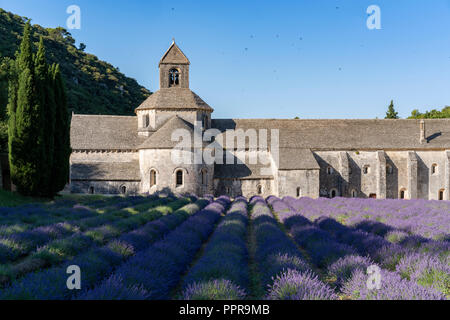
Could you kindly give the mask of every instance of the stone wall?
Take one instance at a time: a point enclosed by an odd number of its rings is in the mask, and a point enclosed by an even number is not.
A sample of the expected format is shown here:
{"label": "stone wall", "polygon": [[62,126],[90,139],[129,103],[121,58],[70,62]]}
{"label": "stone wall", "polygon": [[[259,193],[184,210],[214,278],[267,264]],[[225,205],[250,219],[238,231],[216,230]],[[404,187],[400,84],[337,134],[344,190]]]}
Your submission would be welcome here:
{"label": "stone wall", "polygon": [[[138,192],[151,193],[168,188],[179,193],[194,193],[200,195],[208,194],[238,196],[254,196],[261,190],[261,196],[275,195],[296,197],[298,187],[301,195],[316,198],[320,196],[330,197],[333,189],[336,196],[350,197],[355,196],[363,198],[375,195],[379,198],[399,198],[403,189],[405,198],[438,200],[441,194],[445,200],[450,200],[450,151],[316,151],[314,154],[321,170],[273,170],[273,177],[219,178],[214,179],[214,166],[198,165],[188,165],[176,166],[171,160],[171,149],[165,150],[142,150],[138,152],[74,152],[71,156],[71,163],[124,162],[139,161],[140,167],[141,182],[133,181],[72,181],[71,192],[89,192],[89,187],[94,187],[96,193],[120,193],[120,189],[123,185],[131,193]],[[182,169],[184,173],[182,186],[177,187],[175,179],[177,169]],[[150,188],[150,169],[155,169],[157,173],[157,185]],[[207,184],[203,185],[201,179],[201,169],[206,169]],[[434,166],[435,173],[431,172]],[[368,168],[365,174],[364,168]]]}
{"label": "stone wall", "polygon": [[[142,178],[140,191],[153,193],[168,188],[177,193],[192,193],[200,195],[209,194],[213,194],[213,183],[214,167],[206,165],[186,164],[178,165],[172,161],[171,153],[173,149],[150,149],[146,150],[140,150],[139,155],[141,177]],[[176,170],[183,170],[183,185],[176,187]],[[150,187],[150,174],[151,170],[155,170],[157,175],[155,186]],[[207,185],[202,185],[201,176],[202,169],[206,169],[207,179]],[[193,156],[191,152],[184,152],[189,157]]]}
{"label": "stone wall", "polygon": [[179,87],[182,88],[189,88],[189,65],[185,64],[161,64],[159,68],[160,68],[160,88],[169,88],[169,71],[174,68],[178,70],[180,78],[179,79]]}
{"label": "stone wall", "polygon": [[[219,179],[215,178],[214,181],[214,195],[217,196],[223,195],[227,195],[231,197],[243,196],[248,198],[255,195],[259,195],[263,197],[267,197],[274,194],[274,179],[270,178],[250,179]],[[259,193],[259,188],[261,188],[261,193]]]}
{"label": "stone wall", "polygon": [[386,197],[390,199],[395,199],[399,198],[400,190],[408,188],[408,176],[407,172],[408,164],[408,153],[405,151],[386,151],[386,166],[388,167],[386,177]]}
{"label": "stone wall", "polygon": [[[446,190],[446,182],[448,179],[448,174],[446,171],[446,164],[447,160],[446,153],[441,151],[420,151],[416,152],[418,159],[418,198],[424,199],[435,200],[439,200],[439,190]],[[433,164],[435,167],[435,173],[432,173]]]}
{"label": "stone wall", "polygon": [[137,194],[141,192],[139,188],[140,184],[138,181],[71,181],[70,192],[73,193],[80,193],[87,194],[91,193],[96,194],[124,194],[122,188],[125,186],[126,190],[125,194]]}
{"label": "stone wall", "polygon": [[278,191],[278,196],[281,197],[287,196],[296,197],[304,197],[317,198],[319,195],[319,177],[320,175],[319,170],[280,170],[277,175]]}

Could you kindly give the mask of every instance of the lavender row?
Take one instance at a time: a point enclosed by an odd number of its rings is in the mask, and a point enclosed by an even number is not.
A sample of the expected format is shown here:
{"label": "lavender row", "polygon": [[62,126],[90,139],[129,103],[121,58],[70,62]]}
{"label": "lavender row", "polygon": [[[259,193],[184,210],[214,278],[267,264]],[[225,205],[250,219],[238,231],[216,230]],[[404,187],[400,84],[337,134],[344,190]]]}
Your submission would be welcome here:
{"label": "lavender row", "polygon": [[[322,230],[306,219],[298,215],[294,215],[292,211],[283,211],[286,205],[280,200],[278,199],[272,202],[273,211],[278,212],[278,215],[283,222],[288,231],[292,236],[296,243],[307,251],[313,262],[318,268],[323,269],[340,258],[347,255],[356,254],[356,251],[350,246],[337,242],[331,234]],[[285,214],[289,217],[284,217]]]}
{"label": "lavender row", "polygon": [[[414,281],[405,280],[397,273],[382,269],[382,288],[375,293],[368,289],[366,284],[367,280],[366,269],[375,263],[369,257],[363,256],[379,257],[380,249],[388,247],[392,244],[379,237],[359,231],[354,231],[332,219],[325,217],[319,217],[313,225],[308,219],[294,218],[297,222],[291,225],[290,230],[298,244],[306,248],[311,255],[316,257],[315,262],[322,268],[326,270],[328,276],[334,278],[336,287],[344,294],[354,299],[376,299],[396,297],[398,299],[419,299],[423,300],[432,299],[442,299],[443,295],[432,288],[426,288],[419,285]],[[291,213],[287,221],[296,215]]]}
{"label": "lavender row", "polygon": [[[378,236],[358,230],[356,231],[341,224],[330,218],[323,217],[316,220],[316,224],[322,229],[327,231],[332,234],[341,242],[353,245],[360,254],[367,254],[382,266],[393,271],[407,280],[410,280],[426,288],[431,288],[440,292],[445,295],[449,295],[450,281],[450,276],[449,255],[441,258],[434,252],[418,252],[413,248],[405,248],[397,244],[393,244]],[[437,250],[438,252],[443,249],[438,246]]]}
{"label": "lavender row", "polygon": [[450,201],[401,200],[385,199],[384,200],[368,199],[338,198],[330,199],[324,198],[314,199],[306,198],[296,199],[289,197],[283,198],[297,211],[301,211],[303,215],[311,220],[314,220],[321,216],[327,216],[335,219],[349,226],[356,226],[360,224],[367,224],[368,221],[381,222],[385,227],[381,229],[377,229],[378,234],[384,236],[386,232],[393,231],[403,231],[408,234],[436,240],[447,240],[450,233]]}
{"label": "lavender row", "polygon": [[106,225],[81,233],[77,233],[72,236],[54,241],[41,248],[18,263],[12,264],[0,265],[0,284],[4,284],[25,274],[34,271],[56,265],[71,257],[77,256],[79,251],[100,245],[119,237],[121,233],[135,229],[144,224],[159,218],[164,215],[170,213],[189,202],[187,199],[182,198],[165,206],[161,206],[138,215],[117,221],[112,224]]}
{"label": "lavender row", "polygon": [[[8,263],[13,262],[37,249],[37,248],[45,245],[51,241],[64,238],[78,233],[84,230],[85,225],[92,228],[97,227],[105,223],[109,223],[97,230],[90,230],[85,233],[91,236],[95,239],[103,236],[105,229],[112,229],[117,228],[120,232],[121,221],[114,223],[120,219],[133,217],[131,213],[123,210],[106,213],[97,217],[91,217],[67,223],[60,223],[48,226],[39,227],[28,231],[14,233],[6,237],[0,237],[0,263]],[[147,210],[153,207],[167,203],[169,199],[161,199],[150,201],[142,208]],[[141,218],[134,215],[134,220]]]}
{"label": "lavender row", "polygon": [[66,285],[67,277],[66,269],[70,265],[76,265],[80,267],[82,289],[87,290],[96,285],[98,281],[112,273],[116,267],[123,263],[129,258],[157,241],[181,224],[190,216],[205,206],[208,201],[204,200],[199,200],[194,204],[189,204],[176,211],[157,220],[150,222],[138,229],[125,234],[113,241],[102,247],[95,247],[66,261],[63,265],[34,273],[30,273],[3,290],[0,294],[0,299],[25,299],[48,300],[71,299],[76,292],[69,290]]}
{"label": "lavender row", "polygon": [[255,249],[255,258],[261,278],[262,285],[266,288],[266,298],[276,300],[288,300],[335,299],[336,297],[332,289],[321,282],[311,269],[309,265],[298,249],[289,237],[279,228],[278,223],[265,201],[259,197],[255,197],[250,201],[253,206],[251,215],[252,221],[252,242]]}
{"label": "lavender row", "polygon": [[182,300],[233,300],[244,299],[247,295],[249,283],[248,254],[246,239],[248,222],[247,201],[245,198],[237,198],[232,204],[225,218],[220,222],[205,248],[202,256],[188,273],[183,282]]}
{"label": "lavender row", "polygon": [[94,211],[83,207],[67,208],[63,208],[55,210],[48,210],[39,206],[34,207],[30,207],[17,209],[17,208],[10,212],[10,216],[1,219],[0,232],[1,235],[7,235],[19,231],[24,231],[30,228],[68,221],[89,217],[94,217],[97,213]]}
{"label": "lavender row", "polygon": [[2,212],[2,225],[0,225],[0,235],[7,236],[17,232],[23,232],[35,227],[44,226],[64,222],[74,221],[85,218],[98,216],[106,211],[116,211],[124,208],[138,205],[149,200],[153,200],[153,197],[145,198],[141,197],[133,200],[126,200],[122,198],[120,202],[117,202],[104,207],[99,207],[94,210],[88,207],[77,204],[67,203],[65,207],[52,205],[48,206],[43,205],[29,204],[23,206],[11,208],[0,208],[0,212]]}
{"label": "lavender row", "polygon": [[103,299],[168,299],[172,289],[176,286],[184,272],[204,242],[213,231],[216,223],[220,218],[229,202],[229,198],[220,198],[187,220],[162,240],[156,243],[146,250],[137,254],[131,259],[120,267],[108,278],[95,288],[80,295],[78,299],[98,300]]}

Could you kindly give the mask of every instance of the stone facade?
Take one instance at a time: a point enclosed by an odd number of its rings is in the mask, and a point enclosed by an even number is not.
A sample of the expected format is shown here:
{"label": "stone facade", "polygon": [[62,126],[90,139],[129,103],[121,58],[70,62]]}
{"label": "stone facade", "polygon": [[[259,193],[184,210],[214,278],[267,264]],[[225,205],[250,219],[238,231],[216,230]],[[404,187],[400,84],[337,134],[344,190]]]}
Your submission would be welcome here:
{"label": "stone facade", "polygon": [[[189,60],[174,42],[160,61],[160,88],[137,108],[135,117],[73,115],[71,130],[72,149],[70,190],[77,193],[151,193],[168,190],[178,193],[208,194],[237,196],[268,195],[303,197],[333,197],[390,198],[450,200],[450,120],[288,120],[266,119],[212,119],[213,109],[189,89]],[[172,152],[178,141],[174,141],[173,133],[180,129],[195,135],[199,124],[202,133],[207,129],[213,129],[218,133],[214,142],[223,149],[224,157],[232,159],[233,163],[225,162],[205,163],[185,162],[178,164],[174,162]],[[279,133],[277,144],[273,145],[274,137],[270,136],[265,146],[253,150],[247,141],[251,136],[251,130],[275,130]],[[226,133],[232,129],[244,136],[245,147],[238,148],[227,144]],[[192,140],[193,149],[181,151],[182,155],[193,160],[201,148]],[[256,163],[248,161],[252,157],[262,161]]]}

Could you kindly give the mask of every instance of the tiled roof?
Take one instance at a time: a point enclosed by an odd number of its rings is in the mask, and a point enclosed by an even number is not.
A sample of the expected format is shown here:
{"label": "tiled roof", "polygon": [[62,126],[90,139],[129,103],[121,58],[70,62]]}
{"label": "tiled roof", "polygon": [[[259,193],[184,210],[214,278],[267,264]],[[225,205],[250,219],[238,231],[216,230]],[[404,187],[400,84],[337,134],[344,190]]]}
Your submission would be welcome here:
{"label": "tiled roof", "polygon": [[432,149],[450,149],[450,119],[433,119],[425,120],[425,130],[428,143],[420,144],[420,120],[287,120],[265,119],[214,119],[211,126],[222,131],[229,129],[241,129],[245,131],[249,129],[269,129],[268,135],[270,139],[270,129],[279,129],[279,148],[287,148],[321,150],[357,150],[370,149],[375,150],[386,149],[409,150]]}
{"label": "tiled roof", "polygon": [[172,109],[179,110],[204,110],[209,112],[213,112],[213,109],[196,94],[188,88],[173,87],[171,88],[162,88],[151,95],[136,109],[136,111],[140,110],[155,109],[161,109],[168,110]]}
{"label": "tiled roof", "polygon": [[[137,149],[171,149],[177,146],[180,142],[180,140],[172,141],[172,133],[179,129],[186,130],[189,134],[191,138],[191,147],[195,146],[194,145],[194,129],[192,124],[186,121],[178,116],[174,116],[170,119],[155,132],[143,143]],[[202,146],[207,145],[207,144],[202,142]],[[176,139],[182,139],[177,136]],[[202,138],[199,134],[200,140]]]}
{"label": "tiled roof", "polygon": [[176,44],[174,40],[171,45],[160,60],[160,64],[190,64],[189,60],[179,47]]}
{"label": "tiled roof", "polygon": [[75,150],[127,150],[134,149],[144,141],[146,137],[142,137],[138,136],[137,131],[138,125],[136,116],[116,116],[94,115],[73,115],[71,123],[71,147]]}

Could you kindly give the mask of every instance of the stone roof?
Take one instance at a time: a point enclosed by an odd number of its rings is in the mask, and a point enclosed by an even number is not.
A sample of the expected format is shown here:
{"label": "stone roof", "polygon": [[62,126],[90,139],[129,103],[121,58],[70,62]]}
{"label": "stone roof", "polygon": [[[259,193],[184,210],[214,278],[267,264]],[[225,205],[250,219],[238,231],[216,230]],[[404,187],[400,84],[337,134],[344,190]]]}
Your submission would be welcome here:
{"label": "stone roof", "polygon": [[285,148],[279,148],[279,161],[278,168],[281,170],[290,170],[321,169],[310,149]]}
{"label": "stone roof", "polygon": [[[273,178],[273,174],[270,163],[270,155],[266,153],[260,154],[257,156],[256,161],[250,161],[248,152],[238,153],[231,153],[227,151],[224,152],[222,164],[215,163],[214,178],[220,178],[224,179],[228,178],[233,179],[239,179],[243,180],[248,179],[269,179]],[[258,162],[255,164],[249,163],[251,162]],[[244,163],[238,163],[240,162],[246,162]]]}
{"label": "stone roof", "polygon": [[[186,121],[178,116],[173,116],[148,138],[137,149],[170,149],[174,148],[179,144],[180,140],[172,141],[172,133],[179,129],[186,130],[189,132],[191,139],[191,147],[194,147],[194,129],[192,124]],[[202,142],[202,146],[208,145],[208,143]],[[178,140],[182,138],[177,137]],[[203,137],[198,137],[201,139]]]}
{"label": "stone roof", "polygon": [[214,169],[214,178],[221,179],[239,179],[243,180],[250,179],[269,179],[274,178],[272,174],[268,175],[261,171],[261,169],[269,167],[268,166],[260,164],[215,164]]}
{"label": "stone roof", "polygon": [[[425,120],[425,127],[427,143],[420,144],[420,120],[291,120],[261,119],[214,119],[211,127],[224,131],[228,129],[240,129],[244,130],[251,129],[279,129],[279,148],[287,148],[319,150],[367,150],[394,149],[401,150],[450,149],[450,119],[433,119]],[[224,145],[226,139],[223,133]],[[268,136],[270,140],[270,130]]]}
{"label": "stone roof", "polygon": [[71,122],[71,147],[75,150],[133,150],[144,141],[146,137],[141,137],[137,135],[138,121],[136,116],[117,116],[95,115],[73,115]]}
{"label": "stone roof", "polygon": [[71,166],[71,180],[88,180],[111,181],[140,181],[140,169],[138,161],[132,161],[128,162],[93,162],[73,163]]}
{"label": "stone roof", "polygon": [[141,110],[155,109],[168,110],[173,109],[178,110],[182,109],[186,110],[204,110],[209,112],[213,112],[214,110],[196,94],[188,88],[173,87],[171,88],[162,88],[151,95],[136,109],[136,111]]}
{"label": "stone roof", "polygon": [[174,40],[171,45],[161,59],[159,64],[190,64],[189,60],[179,47],[176,44]]}
{"label": "stone roof", "polygon": [[[279,129],[280,148],[323,150],[415,150],[432,149],[441,150],[450,149],[450,119],[435,119],[425,120],[426,136],[428,143],[420,144],[420,120],[281,120],[261,119],[257,120],[247,119],[214,119],[211,127],[224,131],[228,129]],[[73,150],[135,150],[150,138],[138,136],[137,131],[137,117],[119,116],[73,115],[71,126],[71,145]],[[163,138],[163,133],[159,132],[160,142],[166,145],[171,135]],[[270,137],[270,130],[267,135]]]}

